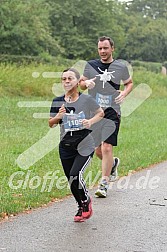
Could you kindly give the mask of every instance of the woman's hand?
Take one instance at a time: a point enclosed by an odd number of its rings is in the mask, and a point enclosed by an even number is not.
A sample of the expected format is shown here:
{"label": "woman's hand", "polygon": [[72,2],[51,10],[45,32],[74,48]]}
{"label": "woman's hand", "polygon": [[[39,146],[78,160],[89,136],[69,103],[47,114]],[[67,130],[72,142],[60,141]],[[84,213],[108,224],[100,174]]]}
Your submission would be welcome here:
{"label": "woman's hand", "polygon": [[83,123],[84,128],[85,128],[89,129],[91,126],[92,125],[90,120],[86,119],[83,119],[82,123]]}
{"label": "woman's hand", "polygon": [[66,111],[64,104],[60,107],[58,114],[58,118],[61,119],[62,119],[63,115],[67,112]]}
{"label": "woman's hand", "polygon": [[57,125],[62,118],[63,116],[66,112],[66,110],[64,104],[63,104],[59,110],[59,112],[55,115],[57,116],[49,118],[49,127],[51,127],[51,128]]}

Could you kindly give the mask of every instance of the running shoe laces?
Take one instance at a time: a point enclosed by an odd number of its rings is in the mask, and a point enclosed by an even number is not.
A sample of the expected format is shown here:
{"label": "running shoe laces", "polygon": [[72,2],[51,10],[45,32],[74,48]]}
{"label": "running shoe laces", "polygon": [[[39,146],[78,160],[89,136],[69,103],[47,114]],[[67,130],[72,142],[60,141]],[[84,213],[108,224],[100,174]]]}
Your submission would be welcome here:
{"label": "running shoe laces", "polygon": [[90,218],[93,212],[92,209],[92,199],[89,197],[87,201],[83,201],[82,203],[83,207],[83,211],[82,214],[83,218],[87,218],[86,219]]}
{"label": "running shoe laces", "polygon": [[82,217],[83,207],[79,206],[78,211],[74,217],[74,221],[77,222],[83,222],[84,220],[83,215]]}

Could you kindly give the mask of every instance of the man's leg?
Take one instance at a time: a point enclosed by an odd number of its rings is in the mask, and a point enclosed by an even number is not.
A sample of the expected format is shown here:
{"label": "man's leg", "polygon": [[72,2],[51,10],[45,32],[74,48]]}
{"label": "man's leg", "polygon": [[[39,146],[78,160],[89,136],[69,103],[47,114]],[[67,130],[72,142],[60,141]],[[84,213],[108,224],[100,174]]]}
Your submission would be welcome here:
{"label": "man's leg", "polygon": [[98,189],[95,193],[96,196],[101,197],[106,197],[107,195],[107,191],[111,173],[113,165],[114,165],[113,158],[113,146],[116,146],[117,144],[117,138],[119,126],[116,122],[108,119],[105,119],[101,128],[101,135],[102,141],[103,141],[99,147],[97,147],[95,151],[97,156],[102,160],[102,178]]}
{"label": "man's leg", "polygon": [[[110,182],[114,182],[118,177],[118,172],[117,170],[120,163],[120,159],[117,157],[113,157],[113,152],[112,150],[112,155],[111,155],[113,158],[113,160],[111,160],[112,167],[110,175]],[[100,146],[96,148],[95,153],[96,151],[96,156],[101,160],[102,160],[102,156],[101,145]],[[103,169],[101,170],[103,171]],[[103,176],[103,172],[102,173]],[[106,176],[105,174],[104,176]]]}
{"label": "man's leg", "polygon": [[110,144],[104,142],[101,147],[102,151],[102,180],[103,178],[107,180],[108,183],[109,179],[109,178],[113,164],[113,146]]}
{"label": "man's leg", "polygon": [[95,150],[97,156],[101,161],[102,159],[102,179],[103,177],[105,178],[110,176],[111,171],[113,164],[113,146],[110,144],[103,142],[105,143],[102,143],[97,149],[96,147],[96,152]]}
{"label": "man's leg", "polygon": [[98,197],[105,197],[107,196],[107,192],[110,176],[112,168],[113,162],[113,146],[110,144],[103,142],[101,145],[101,149],[99,146],[96,150],[96,154],[102,161],[102,178],[99,186],[95,194]]}

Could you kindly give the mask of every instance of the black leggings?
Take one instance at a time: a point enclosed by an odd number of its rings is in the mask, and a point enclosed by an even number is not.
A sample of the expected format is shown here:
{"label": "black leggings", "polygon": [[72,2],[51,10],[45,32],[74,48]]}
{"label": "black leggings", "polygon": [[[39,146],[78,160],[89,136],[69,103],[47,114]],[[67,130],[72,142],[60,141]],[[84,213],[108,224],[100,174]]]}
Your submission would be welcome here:
{"label": "black leggings", "polygon": [[61,159],[62,164],[64,171],[69,183],[71,191],[75,199],[78,203],[79,206],[83,206],[81,202],[87,200],[88,196],[88,191],[87,191],[85,182],[83,178],[83,174],[86,168],[89,164],[91,160],[92,156],[82,156],[78,153],[75,157],[68,159]]}

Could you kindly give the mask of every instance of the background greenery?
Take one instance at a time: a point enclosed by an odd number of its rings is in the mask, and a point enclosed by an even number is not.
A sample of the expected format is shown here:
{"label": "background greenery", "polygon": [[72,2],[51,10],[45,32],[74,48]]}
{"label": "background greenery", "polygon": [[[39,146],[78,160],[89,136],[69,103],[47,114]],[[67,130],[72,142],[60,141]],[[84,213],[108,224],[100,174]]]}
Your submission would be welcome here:
{"label": "background greenery", "polygon": [[[0,216],[5,217],[26,210],[26,211],[62,197],[70,193],[67,184],[59,191],[55,180],[52,190],[48,193],[49,180],[44,191],[41,192],[42,182],[35,190],[29,187],[31,179],[37,176],[43,179],[47,172],[53,172],[59,170],[58,178],[62,178],[63,174],[57,147],[32,166],[26,172],[15,163],[19,155],[49,132],[48,119],[33,119],[33,113],[49,113],[49,107],[39,108],[22,108],[17,105],[19,101],[46,101],[50,103],[54,95],[52,91],[53,84],[59,82],[59,79],[42,77],[42,72],[60,72],[65,68],[72,66],[79,60],[87,60],[97,56],[97,38],[102,35],[108,35],[114,39],[116,49],[114,58],[122,58],[130,62],[133,67],[133,78],[135,87],[142,83],[148,84],[152,90],[152,95],[128,117],[122,117],[122,121],[119,136],[119,145],[115,150],[114,154],[120,157],[121,161],[119,172],[120,176],[126,175],[129,170],[137,170],[167,159],[167,133],[166,129],[167,121],[166,111],[167,103],[167,93],[166,76],[160,74],[162,66],[167,67],[167,2],[163,0],[152,1],[144,0],[138,0],[122,2],[115,0],[87,0],[83,1],[79,0],[64,1],[56,0],[0,0],[0,7],[0,112],[1,124],[0,145],[1,149],[0,156]],[[85,175],[92,174],[92,180],[88,181],[88,187],[102,168],[100,162],[95,156]],[[9,179],[14,172],[24,172],[14,179],[15,186],[21,179],[25,183],[19,189],[12,189],[9,185]],[[39,77],[32,77],[33,72],[39,73]],[[25,179],[29,171],[29,177]]]}
{"label": "background greenery", "polygon": [[0,54],[37,56],[49,60],[51,55],[56,57],[72,59],[81,58],[85,60],[96,57],[97,55],[96,45],[98,36],[107,35],[112,37],[115,42],[116,52],[115,57],[123,58],[127,60],[137,60],[159,62],[163,63],[167,58],[167,0],[161,0],[154,1],[148,0],[131,0],[124,2],[116,0],[83,0],[31,0],[27,1],[23,0],[1,0],[0,17]]}

